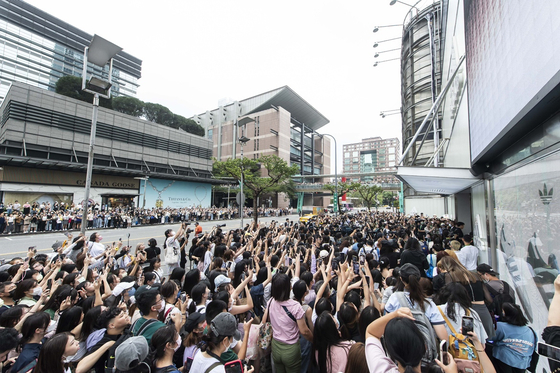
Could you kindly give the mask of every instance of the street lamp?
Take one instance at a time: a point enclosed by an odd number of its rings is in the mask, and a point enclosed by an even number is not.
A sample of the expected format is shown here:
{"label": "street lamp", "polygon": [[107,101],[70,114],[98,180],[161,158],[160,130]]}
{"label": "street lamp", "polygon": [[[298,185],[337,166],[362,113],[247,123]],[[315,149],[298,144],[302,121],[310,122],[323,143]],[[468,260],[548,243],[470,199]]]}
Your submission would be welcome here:
{"label": "street lamp", "polygon": [[335,217],[338,217],[339,204],[338,203],[338,185],[337,164],[337,146],[336,139],[333,135],[327,134],[320,134],[320,136],[328,136],[332,138],[334,142],[335,148],[335,195],[333,201],[333,206],[335,210]]}
{"label": "street lamp", "polygon": [[[111,96],[113,57],[123,49],[101,37],[94,35],[90,45],[85,47],[84,52],[82,79],[82,90],[93,94],[93,110],[88,159],[85,188],[85,197],[83,203],[83,212],[82,221],[87,221],[87,216],[89,209],[89,196],[91,184],[95,142],[97,118],[100,96],[109,99]],[[102,69],[109,63],[108,81],[92,75],[91,79],[87,81],[87,68],[88,62],[98,66]],[[81,224],[81,233],[85,235],[87,224]]]}
{"label": "street lamp", "polygon": [[134,179],[140,180],[144,180],[144,184],[143,199],[142,209],[146,208],[145,207],[146,201],[146,197],[147,181],[149,180],[149,176],[144,176],[146,177],[135,177]]}
{"label": "street lamp", "polygon": [[399,40],[402,38],[400,37],[395,37],[397,38],[393,38],[380,41],[376,42],[374,42],[373,47],[373,48],[377,48],[380,42],[381,43],[387,42],[390,41]]}
{"label": "street lamp", "polygon": [[379,54],[388,52],[397,51],[401,50],[401,48],[394,48],[396,49],[392,49],[378,52],[375,53],[374,58],[380,57],[379,56]]}
{"label": "street lamp", "polygon": [[[244,213],[243,209],[245,200],[243,191],[244,183],[244,177],[243,156],[243,148],[244,146],[250,139],[243,135],[237,140],[240,144],[241,149],[240,153],[241,159],[241,175],[240,196],[240,205],[241,219],[240,221],[241,229],[243,229],[243,221]],[[255,210],[254,213],[258,213]]]}
{"label": "street lamp", "polygon": [[398,24],[396,25],[391,25],[379,26],[375,26],[373,30],[374,33],[378,32],[380,28],[393,27],[402,27],[402,24]]}
{"label": "street lamp", "polygon": [[415,8],[419,13],[419,9],[416,6],[421,0],[418,1],[413,5],[403,2],[399,0],[391,0],[390,3],[391,6],[395,4],[395,3],[399,3],[410,7],[411,8]]}
{"label": "street lamp", "polygon": [[399,58],[388,59],[388,60],[377,61],[373,64],[373,68],[374,67],[378,66],[379,63],[382,63],[396,60],[400,60],[400,56]]}

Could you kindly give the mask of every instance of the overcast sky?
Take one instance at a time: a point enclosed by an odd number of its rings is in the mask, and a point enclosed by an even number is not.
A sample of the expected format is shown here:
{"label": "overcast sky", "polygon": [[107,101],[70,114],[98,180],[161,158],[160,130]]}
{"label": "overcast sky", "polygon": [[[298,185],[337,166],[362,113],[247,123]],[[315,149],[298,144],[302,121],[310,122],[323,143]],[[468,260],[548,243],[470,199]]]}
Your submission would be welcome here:
{"label": "overcast sky", "polygon": [[[379,112],[400,108],[400,72],[398,60],[373,66],[375,52],[400,48],[400,40],[386,42],[373,49],[373,42],[401,36],[402,27],[385,28],[373,34],[373,26],[401,24],[409,8],[402,4],[389,5],[389,0],[332,1],[298,0],[271,1],[253,0],[146,1],[100,0],[89,2],[70,0],[29,0],[31,4],[91,34],[97,34],[120,46],[127,52],[143,60],[138,99],[163,104],[175,113],[188,117],[216,108],[220,99],[229,98],[241,100],[286,85],[290,87],[331,121],[318,132],[332,134],[337,140],[340,161],[342,145],[373,136],[401,138],[400,115],[393,115],[382,119]],[[399,50],[380,54],[377,60],[399,58]]]}

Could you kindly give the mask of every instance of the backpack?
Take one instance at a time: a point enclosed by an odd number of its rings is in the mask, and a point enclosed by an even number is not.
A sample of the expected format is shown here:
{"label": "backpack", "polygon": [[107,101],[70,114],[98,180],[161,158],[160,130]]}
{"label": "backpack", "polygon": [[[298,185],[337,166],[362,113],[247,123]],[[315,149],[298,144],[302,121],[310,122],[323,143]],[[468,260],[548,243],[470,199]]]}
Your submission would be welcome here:
{"label": "backpack", "polygon": [[415,323],[425,340],[427,348],[424,356],[422,359],[422,366],[426,366],[431,365],[438,356],[438,348],[437,337],[429,319],[418,305],[414,304],[407,298],[403,292],[395,292],[396,295],[401,307],[409,307],[415,320]]}
{"label": "backpack", "polygon": [[[457,365],[459,373],[467,371],[475,373],[480,373],[481,370],[478,353],[471,340],[466,336],[456,332],[444,311],[438,305],[438,309],[445,321],[451,332],[449,336],[449,352],[453,357]],[[470,310],[467,310],[466,316],[471,316]]]}
{"label": "backpack", "polygon": [[496,315],[498,318],[502,318],[502,307],[505,302],[515,304],[515,299],[512,298],[510,294],[510,287],[508,283],[504,281],[501,281],[503,285],[503,289],[500,291],[495,290],[492,286],[486,285],[486,287],[492,297],[492,303],[488,306],[489,310],[492,315],[494,320]]}
{"label": "backpack", "polygon": [[437,258],[435,254],[431,254],[427,255],[427,260],[429,264],[429,268],[426,270],[426,274],[428,278],[433,279],[437,274],[436,270],[437,266]]}
{"label": "backpack", "polygon": [[35,359],[33,360],[25,366],[16,372],[12,372],[15,373],[31,373],[34,369],[37,363],[37,359]]}
{"label": "backpack", "polygon": [[[158,320],[150,319],[145,321],[143,325],[140,328],[137,333],[133,333],[133,330],[138,320],[127,330],[124,331],[123,335],[120,336],[116,342],[112,345],[108,351],[109,353],[108,358],[105,364],[104,373],[115,373],[119,371],[114,367],[115,361],[115,355],[117,347],[126,340],[131,337],[136,336],[141,336],[144,331],[152,324]],[[151,365],[151,362],[148,362],[148,365]]]}

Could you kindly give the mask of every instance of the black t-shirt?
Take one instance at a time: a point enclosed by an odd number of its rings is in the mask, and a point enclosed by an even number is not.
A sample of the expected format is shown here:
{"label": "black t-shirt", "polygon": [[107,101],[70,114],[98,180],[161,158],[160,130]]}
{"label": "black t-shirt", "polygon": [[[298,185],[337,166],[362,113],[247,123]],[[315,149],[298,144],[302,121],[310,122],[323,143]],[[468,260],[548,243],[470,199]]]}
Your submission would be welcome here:
{"label": "black t-shirt", "polygon": [[147,260],[150,260],[157,257],[157,255],[160,255],[161,253],[161,249],[158,247],[147,247],[145,250],[145,251],[147,255]]}
{"label": "black t-shirt", "polygon": [[[545,342],[546,343],[556,347],[560,347],[560,326],[548,326],[543,330],[542,337]],[[552,373],[556,373],[560,372],[560,363],[554,360],[548,359],[550,367]]]}
{"label": "black t-shirt", "polygon": [[[121,335],[110,335],[105,333],[103,337],[93,346],[87,351],[87,356],[93,353],[103,346],[106,343],[110,341],[117,341]],[[105,362],[107,361],[109,353],[108,349],[94,365],[93,369],[94,368],[96,373],[104,373],[105,367]]]}

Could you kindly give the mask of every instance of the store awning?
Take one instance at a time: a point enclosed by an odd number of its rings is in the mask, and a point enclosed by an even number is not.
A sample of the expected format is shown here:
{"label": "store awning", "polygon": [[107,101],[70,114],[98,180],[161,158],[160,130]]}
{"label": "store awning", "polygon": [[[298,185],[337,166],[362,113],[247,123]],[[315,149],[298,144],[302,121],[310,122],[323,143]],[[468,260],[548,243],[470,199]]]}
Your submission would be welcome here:
{"label": "store awning", "polygon": [[102,193],[104,194],[99,194],[99,196],[104,197],[135,197],[141,195],[138,193]]}
{"label": "store awning", "polygon": [[473,185],[481,179],[473,175],[468,168],[447,168],[425,167],[408,167],[400,166],[397,171],[396,177],[418,192],[445,195],[455,194],[464,190]]}

